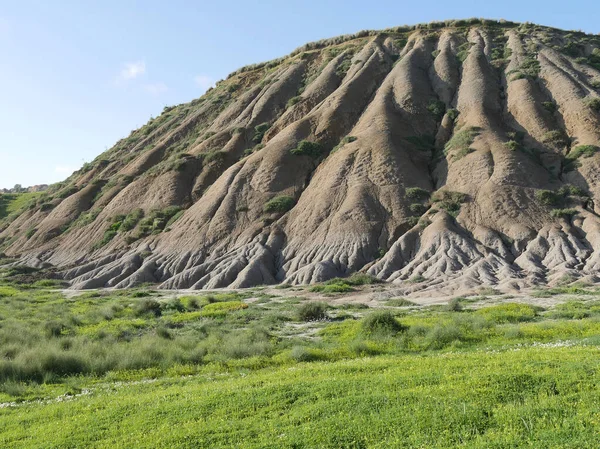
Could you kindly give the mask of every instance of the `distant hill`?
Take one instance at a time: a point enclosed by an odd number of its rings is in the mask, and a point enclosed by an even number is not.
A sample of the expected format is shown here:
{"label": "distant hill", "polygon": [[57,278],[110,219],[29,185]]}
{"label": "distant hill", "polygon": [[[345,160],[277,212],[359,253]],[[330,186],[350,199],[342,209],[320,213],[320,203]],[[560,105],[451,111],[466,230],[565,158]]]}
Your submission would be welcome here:
{"label": "distant hill", "polygon": [[600,37],[534,25],[473,19],[364,32],[309,44],[281,59],[240,69],[197,100],[169,108],[67,179],[1,220],[0,251],[31,266],[53,267],[76,288],[125,287],[152,281],[166,288],[248,287],[261,284],[318,282],[360,271],[397,283],[407,292],[419,290],[426,294],[459,292],[488,284],[510,290],[545,283],[597,282],[600,263],[599,205],[600,185]]}

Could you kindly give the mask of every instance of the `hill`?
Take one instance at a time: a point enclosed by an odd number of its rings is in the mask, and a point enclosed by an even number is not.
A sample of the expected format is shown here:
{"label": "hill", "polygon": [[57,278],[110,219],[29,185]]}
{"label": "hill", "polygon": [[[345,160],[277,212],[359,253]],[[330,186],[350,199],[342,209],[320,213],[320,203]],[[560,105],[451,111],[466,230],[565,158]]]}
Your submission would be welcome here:
{"label": "hill", "polygon": [[596,197],[600,192],[600,37],[539,26],[476,19],[453,21],[359,33],[309,44],[280,59],[238,70],[197,100],[170,108],[61,183],[53,186],[1,221],[0,248],[9,260],[39,268],[51,268],[75,288],[124,287],[150,282],[165,288],[246,287],[259,284],[319,282],[361,271],[404,287],[407,293],[459,292],[487,284],[514,291],[532,285],[577,281],[597,282],[600,238]]}

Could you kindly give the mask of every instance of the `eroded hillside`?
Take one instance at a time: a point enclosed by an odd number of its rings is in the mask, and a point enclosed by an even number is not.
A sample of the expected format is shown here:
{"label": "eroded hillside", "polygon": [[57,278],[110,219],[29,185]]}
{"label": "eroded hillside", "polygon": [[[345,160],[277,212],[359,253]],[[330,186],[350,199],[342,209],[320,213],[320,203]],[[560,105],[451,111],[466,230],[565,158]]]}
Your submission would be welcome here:
{"label": "eroded hillside", "polygon": [[362,33],[306,45],[286,58],[240,69],[199,99],[168,109],[69,178],[2,222],[1,251],[22,263],[39,267],[54,266],[75,288],[126,287],[145,282],[159,283],[164,288],[246,287],[260,284],[318,282],[360,271],[404,285],[407,291],[457,291],[494,284],[507,289],[582,278],[595,283],[600,263],[599,209],[594,205],[600,193],[600,37],[525,24],[470,19]]}

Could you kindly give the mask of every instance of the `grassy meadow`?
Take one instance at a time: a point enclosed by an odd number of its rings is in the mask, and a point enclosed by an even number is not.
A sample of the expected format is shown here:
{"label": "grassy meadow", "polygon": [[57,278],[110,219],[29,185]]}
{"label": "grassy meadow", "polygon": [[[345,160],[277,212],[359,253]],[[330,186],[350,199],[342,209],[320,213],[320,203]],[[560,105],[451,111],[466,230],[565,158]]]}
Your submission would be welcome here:
{"label": "grassy meadow", "polygon": [[[178,295],[148,288],[120,291],[64,292],[59,281],[14,282],[7,277],[0,287],[0,448],[147,447],[180,448],[316,448],[437,447],[502,448],[529,447],[594,448],[600,446],[600,291],[589,287],[567,287],[537,291],[526,301],[496,293],[452,299],[447,305],[419,306],[404,298],[382,300],[373,305],[327,301],[361,289],[368,279],[330,282],[319,300],[305,298],[324,289],[258,289]],[[556,300],[544,308],[535,305],[535,297]]]}

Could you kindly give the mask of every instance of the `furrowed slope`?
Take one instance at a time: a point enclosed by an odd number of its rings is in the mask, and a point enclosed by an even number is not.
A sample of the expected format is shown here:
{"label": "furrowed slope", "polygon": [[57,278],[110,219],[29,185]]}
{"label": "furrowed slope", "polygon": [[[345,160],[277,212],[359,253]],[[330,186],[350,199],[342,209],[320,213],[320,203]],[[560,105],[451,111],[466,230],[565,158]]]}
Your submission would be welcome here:
{"label": "furrowed slope", "polygon": [[542,283],[598,281],[599,250],[598,221],[600,118],[600,37],[536,26],[471,20],[362,33],[308,45],[283,59],[237,71],[200,99],[165,111],[21,212],[5,220],[0,237],[6,255],[33,266],[54,266],[75,288],[126,287],[147,281],[169,288],[245,287],[259,284],[319,282],[361,270],[403,286],[407,292],[462,291],[489,284],[512,290]]}

